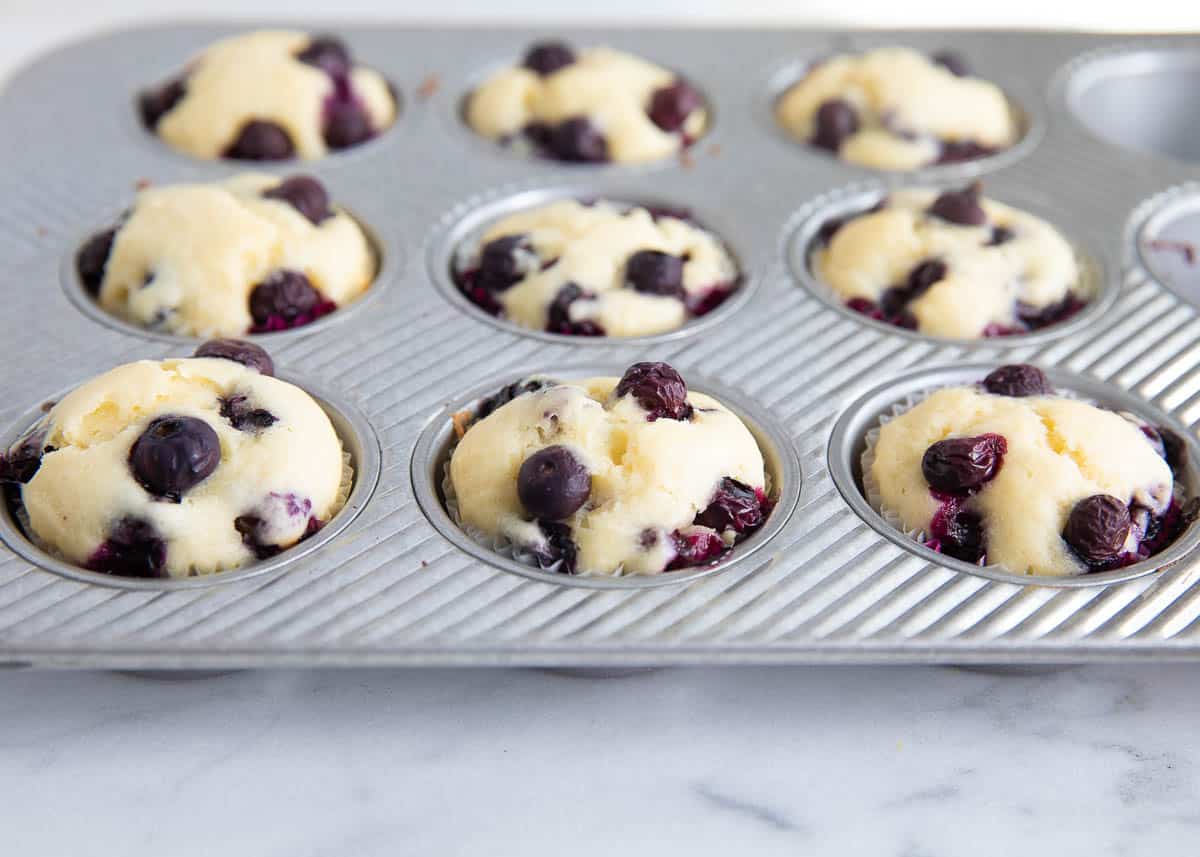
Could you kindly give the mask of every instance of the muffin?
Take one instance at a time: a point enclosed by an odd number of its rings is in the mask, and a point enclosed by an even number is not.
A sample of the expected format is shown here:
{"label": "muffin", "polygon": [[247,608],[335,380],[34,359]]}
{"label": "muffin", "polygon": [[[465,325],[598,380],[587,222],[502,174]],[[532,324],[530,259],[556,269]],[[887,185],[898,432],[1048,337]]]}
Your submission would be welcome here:
{"label": "muffin", "polygon": [[83,285],[106,311],[139,326],[185,336],[234,336],[300,327],[356,299],[368,288],[375,274],[376,261],[371,245],[359,224],[342,209],[331,205],[324,187],[312,177],[296,176],[285,179],[262,174],[243,174],[221,182],[150,187],[139,192],[133,205],[116,226],[93,237],[77,254],[77,268]]}
{"label": "muffin", "polygon": [[734,261],[717,238],[691,221],[685,213],[598,201],[561,200],[507,216],[488,227],[477,246],[460,255],[454,279],[468,299],[486,311],[526,328],[562,334],[623,337],[652,335],[671,331],[719,306],[737,287],[739,275]]}
{"label": "muffin", "polygon": [[225,39],[209,46],[176,78],[140,96],[139,109],[144,125],[172,148],[200,159],[277,160],[292,158],[312,159],[368,141],[393,123],[397,114],[397,101],[386,80],[374,70],[353,64],[347,47],[336,38],[293,31],[257,31]]}
{"label": "muffin", "polygon": [[621,377],[559,382],[537,377],[509,385],[482,402],[475,411],[456,415],[457,444],[452,450],[444,488],[452,514],[469,534],[486,545],[564,574],[643,575],[714,563],[762,524],[772,507],[762,454],[752,434],[737,416],[709,396],[689,391],[680,375],[665,363],[637,363]]}
{"label": "muffin", "polygon": [[1187,523],[1180,507],[1182,488],[1176,480],[1187,457],[1184,441],[1169,429],[1151,425],[1131,414],[1115,412],[1078,399],[1057,395],[1041,369],[1024,364],[999,367],[977,385],[940,389],[883,424],[864,458],[864,486],[871,503],[904,532],[916,533],[928,547],[966,562],[999,566],[1021,575],[1068,576],[1119,568],[1150,557],[1171,543]]}
{"label": "muffin", "polygon": [[1081,273],[1074,248],[1053,226],[1026,212],[983,198],[979,183],[952,191],[908,190],[894,192],[869,211],[823,224],[809,262],[814,275],[851,309],[875,319],[932,336],[965,339],[1028,333],[1062,321],[1078,312],[1093,296]]}
{"label": "muffin", "polygon": [[344,504],[351,481],[349,460],[326,413],[305,391],[274,377],[270,357],[251,343],[222,340],[202,345],[194,358],[135,362],[115,368],[81,385],[52,407],[43,419],[0,459],[0,477],[13,484],[18,517],[32,541],[68,563],[112,575],[144,578],[197,576],[227,570],[277,554],[318,531]]}
{"label": "muffin", "polygon": [[481,136],[546,158],[568,162],[645,162],[675,155],[705,132],[708,119],[704,100],[697,90],[674,73],[635,56],[602,46],[577,52],[561,41],[533,44],[519,66],[494,73],[467,97],[463,115],[469,127]]}
{"label": "muffin", "polygon": [[884,170],[910,170],[930,165],[965,161],[987,156],[1011,147],[1021,136],[1020,124],[1003,92],[996,85],[971,75],[963,58],[949,53],[929,57],[905,47],[886,47],[858,55],[838,55],[815,64],[804,77],[785,92],[776,103],[776,120],[790,135],[852,163]]}

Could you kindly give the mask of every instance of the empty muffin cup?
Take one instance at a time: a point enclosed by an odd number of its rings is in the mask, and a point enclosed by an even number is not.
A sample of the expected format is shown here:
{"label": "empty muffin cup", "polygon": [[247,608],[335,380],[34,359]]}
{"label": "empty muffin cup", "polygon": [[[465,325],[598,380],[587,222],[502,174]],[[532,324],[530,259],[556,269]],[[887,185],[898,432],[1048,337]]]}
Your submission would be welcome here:
{"label": "empty muffin cup", "polygon": [[[833,426],[828,459],[831,475],[843,498],[870,527],[890,541],[935,565],[1007,583],[1069,588],[1097,586],[1134,579],[1171,567],[1191,552],[1200,540],[1200,528],[1194,516],[1200,477],[1200,447],[1184,425],[1130,393],[1098,380],[1047,367],[1029,373],[1047,386],[1038,390],[1014,389],[1028,379],[1024,372],[1001,373],[995,363],[920,370],[901,375],[867,392],[847,408]],[[921,462],[918,479],[939,503],[930,526],[906,527],[899,511],[887,507],[873,466],[880,428],[936,394],[945,398],[985,391],[1007,402],[1021,403],[1022,397],[1042,395],[1046,389],[1081,411],[1089,404],[1114,413],[1104,419],[1119,422],[1120,430],[1157,451],[1145,457],[1165,471],[1168,460],[1177,492],[1173,498],[1157,497],[1163,506],[1157,519],[1171,530],[1155,528],[1154,540],[1144,539],[1152,554],[1143,558],[1122,554],[1123,547],[1113,549],[1112,558],[1098,556],[1072,534],[1075,512],[1069,517],[1062,538],[1073,563],[1100,569],[1067,575],[1018,573],[986,559],[987,542],[970,536],[981,529],[980,510],[969,501],[1003,466],[1010,447],[1003,436],[985,434],[960,440],[980,442],[980,448],[967,454],[979,482],[959,497],[954,486],[942,485],[945,459],[961,451],[933,444]],[[1070,443],[1067,428],[1060,435],[1052,417],[1047,417],[1050,449]],[[939,400],[931,406],[941,420],[955,405]],[[1086,498],[1104,512],[1109,511],[1098,496]],[[956,529],[960,511],[974,518]],[[1120,413],[1132,415],[1137,421],[1125,423]],[[1125,534],[1134,537],[1127,515]],[[888,454],[889,468],[901,461]],[[983,560],[969,561],[982,551]],[[1026,497],[1031,509],[1039,505]],[[945,431],[956,438],[953,427]]]}
{"label": "empty muffin cup", "polygon": [[1200,103],[1195,96],[1200,87],[1200,50],[1193,48],[1135,48],[1105,49],[1082,57],[1064,71],[1065,98],[1069,110],[1084,127],[1098,138],[1119,147],[1193,164],[1200,163]]}
{"label": "empty muffin cup", "polygon": [[[1016,347],[1065,335],[1099,317],[1118,294],[1103,253],[1095,246],[1058,230],[1062,216],[1016,197],[1009,206],[983,197],[980,183],[962,187],[907,187],[889,192],[877,186],[854,185],[825,194],[800,209],[784,228],[784,251],[791,276],[828,307],[883,332],[908,338],[976,348]],[[893,282],[880,280],[879,273],[892,272],[896,261],[883,257],[877,266],[869,262],[873,248],[899,246],[907,258],[912,240],[928,245]],[[818,269],[818,261],[839,238],[851,244],[838,254],[860,268],[839,272],[845,283],[840,294]],[[995,295],[1008,298],[992,317],[988,310]],[[856,223],[852,240],[841,234],[849,223]],[[1022,265],[1038,272],[1037,278],[1028,278]],[[866,297],[864,283],[880,292]],[[871,225],[855,219],[873,214]],[[1038,302],[1025,303],[1026,290]],[[1023,255],[1012,255],[1018,241]],[[897,234],[903,241],[886,243]]]}
{"label": "empty muffin cup", "polygon": [[[511,373],[489,380],[455,400],[434,417],[419,436],[412,462],[413,487],[418,503],[429,522],[454,545],[484,563],[508,572],[548,583],[595,589],[647,588],[681,583],[729,569],[758,555],[787,522],[799,499],[801,474],[797,453],[787,436],[762,409],[734,391],[684,370],[690,393],[712,397],[724,413],[705,413],[704,420],[739,422],[762,461],[763,490],[754,502],[754,493],[729,478],[721,479],[717,491],[725,486],[751,503],[739,507],[740,497],[727,499],[745,513],[757,515],[761,503],[762,516],[735,539],[727,529],[726,542],[710,554],[684,554],[714,537],[712,516],[698,515],[705,525],[688,526],[666,536],[655,529],[643,529],[641,546],[652,559],[668,549],[668,537],[675,540],[677,560],[696,563],[680,567],[671,560],[664,571],[600,573],[578,566],[572,574],[567,567],[575,558],[577,516],[565,514],[593,508],[591,495],[567,508],[542,510],[530,481],[540,470],[525,474],[531,459],[563,454],[564,462],[547,461],[546,472],[568,473],[573,458],[586,460],[590,452],[572,451],[572,440],[544,446],[524,459],[516,488],[525,510],[538,510],[532,522],[512,520],[493,533],[465,524],[457,487],[450,475],[450,460],[470,426],[488,426],[485,419],[507,403],[534,402],[540,407],[544,396],[556,399],[544,430],[553,434],[560,418],[568,423],[600,414],[600,403],[584,403],[584,391],[572,382],[615,380],[626,369],[612,365],[576,365],[549,373]],[[599,555],[617,556],[620,544],[603,542],[578,544],[578,556]],[[604,455],[625,456],[628,437],[620,430],[613,435],[615,447],[606,447]],[[569,543],[570,558],[564,561],[564,544]],[[473,485],[477,500],[485,489]],[[590,525],[599,532],[602,525],[593,520]],[[659,420],[680,418],[663,414]],[[556,386],[555,379],[569,386]]]}
{"label": "empty muffin cup", "polygon": [[1200,183],[1191,182],[1174,187],[1148,200],[1133,215],[1129,232],[1131,256],[1155,281],[1194,306],[1200,306]]}
{"label": "empty muffin cup", "polygon": [[[4,502],[0,514],[0,541],[35,566],[67,578],[108,587],[137,590],[174,590],[223,584],[289,569],[336,538],[356,517],[373,493],[380,474],[380,443],[366,418],[347,402],[305,381],[285,376],[290,391],[272,407],[279,406],[283,418],[255,407],[254,393],[221,399],[220,431],[248,432],[260,438],[277,420],[308,413],[305,397],[327,417],[340,449],[333,445],[341,478],[328,520],[317,519],[316,500],[261,486],[262,499],[235,510],[229,538],[222,541],[220,550],[241,542],[246,559],[208,571],[183,574],[165,566],[176,546],[188,557],[199,542],[175,532],[191,509],[208,527],[215,526],[216,501],[200,506],[178,505],[193,487],[203,490],[205,481],[230,482],[220,471],[230,465],[223,435],[213,434],[214,422],[187,402],[178,404],[179,414],[155,417],[129,449],[128,463],[113,461],[114,467],[133,476],[126,491],[122,475],[110,484],[112,497],[122,501],[146,491],[156,512],[147,516],[118,509],[105,526],[103,540],[85,563],[69,561],[55,546],[56,535],[36,536],[22,490],[36,486],[37,471],[45,468],[39,428],[45,425],[55,401],[23,414],[0,439]],[[101,408],[85,418],[70,417],[73,440],[66,453],[77,456],[90,445],[109,445],[115,426],[104,422],[116,413]],[[222,346],[202,356],[242,360]],[[87,385],[63,391],[56,400],[61,402]],[[303,532],[294,544],[290,532],[295,521]],[[46,447],[46,460],[62,452]],[[80,512],[80,522],[93,518]],[[42,493],[55,490],[52,481]],[[87,531],[82,522],[75,529]]]}

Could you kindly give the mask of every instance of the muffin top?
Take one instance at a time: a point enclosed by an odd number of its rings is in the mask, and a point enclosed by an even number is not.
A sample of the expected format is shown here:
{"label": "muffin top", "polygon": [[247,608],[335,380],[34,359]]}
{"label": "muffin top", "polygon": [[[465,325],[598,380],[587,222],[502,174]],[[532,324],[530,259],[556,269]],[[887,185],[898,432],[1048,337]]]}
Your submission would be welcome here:
{"label": "muffin top", "polygon": [[507,542],[532,555],[540,565],[567,573],[650,574],[715,561],[741,537],[759,526],[769,510],[763,457],[754,438],[738,417],[709,396],[689,391],[676,371],[663,363],[641,363],[630,367],[622,378],[597,378],[559,383],[538,378],[509,386],[480,406],[476,413],[458,424],[466,429],[451,456],[449,478],[463,527],[492,543]]}
{"label": "muffin top", "polygon": [[322,184],[307,176],[284,179],[264,174],[243,174],[220,182],[150,187],[139,192],[133,205],[115,228],[96,235],[81,251],[77,260],[81,279],[103,308],[138,325],[185,336],[230,336],[298,327],[334,310],[365,292],[375,274],[375,257],[363,230],[344,210],[332,205]]}
{"label": "muffin top", "polygon": [[337,434],[322,408],[304,390],[259,371],[272,368],[260,349],[249,344],[224,342],[207,345],[199,353],[219,356],[139,362],[119,366],[81,385],[55,405],[38,425],[3,458],[3,475],[19,484],[21,513],[33,541],[69,562],[97,571],[133,577],[182,577],[236,568],[254,559],[272,556],[316,531],[342,507],[349,487],[348,466]]}
{"label": "muffin top", "polygon": [[1042,372],[1030,365],[1000,367],[979,386],[943,388],[881,426],[872,451],[869,473],[883,511],[897,515],[905,530],[923,532],[929,546],[965,561],[1000,565],[1019,574],[1062,576],[1119,567],[1150,556],[1175,537],[1179,524],[1172,464],[1178,467],[1185,446],[1170,430],[1151,426],[1134,416],[1106,410],[1088,402],[1056,395]]}
{"label": "muffin top", "polygon": [[398,107],[386,81],[376,71],[353,64],[346,46],[336,38],[293,31],[256,31],[221,40],[205,49],[180,76],[140,97],[140,108],[144,124],[171,147],[200,159],[278,160],[295,157],[311,159],[367,141],[394,122]]}
{"label": "muffin top", "polygon": [[456,279],[464,292],[474,303],[523,327],[565,334],[626,337],[657,334],[675,329],[716,307],[735,289],[739,275],[735,263],[717,238],[680,214],[605,201],[587,202],[562,200],[510,215],[491,225],[482,236],[479,249],[460,262]]}
{"label": "muffin top", "polygon": [[1025,333],[1063,320],[1078,311],[1092,297],[1089,285],[1083,284],[1074,249],[1053,226],[1030,214],[982,197],[979,184],[956,191],[908,190],[894,192],[869,211],[825,224],[810,262],[814,274],[851,308],[885,322],[935,336],[954,338],[974,338]]}
{"label": "muffin top", "polygon": [[675,73],[627,53],[600,46],[577,52],[559,41],[532,45],[519,66],[496,72],[469,95],[465,107],[465,120],[476,133],[493,140],[523,147],[540,156],[568,162],[638,162],[660,159],[675,154],[704,133],[708,114],[700,94]]}
{"label": "muffin top", "polygon": [[1020,126],[1003,92],[994,84],[970,75],[964,60],[953,53],[929,57],[905,47],[886,47],[858,55],[837,55],[815,64],[804,77],[781,96],[776,105],[777,122],[794,137],[831,152],[845,161],[884,170],[910,170],[932,164],[971,160],[1011,147],[1020,137]]}

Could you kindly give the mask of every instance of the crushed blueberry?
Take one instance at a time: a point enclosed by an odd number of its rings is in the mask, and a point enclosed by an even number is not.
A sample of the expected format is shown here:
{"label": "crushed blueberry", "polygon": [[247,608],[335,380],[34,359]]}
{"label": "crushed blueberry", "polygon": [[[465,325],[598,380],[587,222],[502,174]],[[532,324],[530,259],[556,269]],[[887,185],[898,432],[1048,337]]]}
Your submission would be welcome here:
{"label": "crushed blueberry", "polygon": [[1129,508],[1123,502],[1109,495],[1099,494],[1082,499],[1073,508],[1068,518],[1063,537],[1077,555],[1091,567],[1103,567],[1117,560],[1124,549],[1132,524]]}
{"label": "crushed blueberry", "polygon": [[473,284],[489,292],[500,292],[506,290],[521,280],[527,272],[521,256],[534,253],[528,237],[522,234],[504,236],[494,239],[483,246],[480,255],[480,260],[473,279]]}
{"label": "crushed blueberry", "polygon": [[922,261],[909,272],[906,282],[906,292],[908,301],[912,301],[919,297],[935,284],[945,278],[947,273],[947,266],[943,261],[935,259]]}
{"label": "crushed blueberry", "polygon": [[830,99],[821,104],[815,115],[815,131],[812,140],[813,145],[836,153],[845,139],[857,132],[859,125],[858,115],[853,106],[843,99]]}
{"label": "crushed blueberry", "polygon": [[119,576],[135,578],[163,578],[167,552],[166,544],[149,522],[133,517],[124,517],[115,523],[106,539],[88,559],[85,565],[90,570]]}
{"label": "crushed blueberry", "polygon": [[570,316],[570,307],[575,301],[593,299],[594,295],[584,290],[576,283],[570,282],[563,285],[547,309],[547,331],[553,333],[587,336],[604,336],[604,330],[599,324],[591,320],[573,321]]}
{"label": "crushed blueberry", "polygon": [[532,45],[523,58],[522,65],[540,75],[545,76],[553,73],[575,62],[575,55],[572,49],[565,43],[558,41],[547,41]]}
{"label": "crushed blueberry", "polygon": [[693,411],[692,405],[687,400],[687,386],[683,379],[674,368],[664,362],[640,362],[628,367],[614,390],[616,398],[631,395],[647,413],[647,421],[653,421],[662,418],[686,421],[691,419]]}
{"label": "crushed blueberry", "polygon": [[980,183],[976,182],[959,190],[945,191],[937,197],[930,207],[929,214],[949,222],[966,226],[980,226],[987,222],[987,215],[980,203],[982,188]]}
{"label": "crushed blueberry", "polygon": [[256,370],[262,375],[274,376],[274,362],[267,352],[256,344],[236,339],[225,338],[210,340],[200,345],[193,354],[197,358],[217,358],[230,360]]}
{"label": "crushed blueberry", "polygon": [[183,77],[165,83],[161,88],[143,93],[139,98],[139,110],[143,123],[147,129],[153,131],[163,116],[177,105],[186,93],[186,83]]}
{"label": "crushed blueberry", "polygon": [[574,514],[587,500],[591,490],[591,476],[588,470],[568,448],[560,445],[554,445],[539,450],[525,459],[518,472],[517,487],[519,499],[531,516],[540,520],[562,520]]}
{"label": "crushed blueberry", "polygon": [[950,438],[931,444],[922,457],[922,472],[927,482],[935,491],[954,496],[965,496],[975,491],[994,478],[1003,463],[1003,458],[1007,451],[1007,442],[1003,436],[990,433],[974,437]]}
{"label": "crushed blueberry", "polygon": [[250,293],[249,306],[253,322],[252,332],[262,332],[286,329],[301,326],[332,311],[336,306],[324,300],[305,275],[297,271],[282,269],[274,272],[262,283],[256,285]]}
{"label": "crushed blueberry", "polygon": [[1053,395],[1054,389],[1043,371],[1037,367],[1029,364],[1011,364],[999,367],[987,375],[982,382],[984,389],[991,394],[1014,397]]}
{"label": "crushed blueberry", "polygon": [[243,126],[234,140],[224,152],[224,157],[239,160],[264,161],[289,159],[294,156],[295,150],[291,139],[286,130],[274,122],[259,120],[252,120]]}
{"label": "crushed blueberry", "polygon": [[110,229],[92,236],[80,249],[76,257],[76,269],[85,288],[94,297],[99,293],[103,280],[107,263],[110,256],[115,238],[116,230]]}
{"label": "crushed blueberry", "polygon": [[44,455],[55,450],[45,445],[46,432],[44,428],[33,432],[19,441],[6,453],[0,456],[0,482],[7,482],[25,484],[31,480],[40,468]]}
{"label": "crushed blueberry", "polygon": [[721,481],[708,506],[696,516],[694,523],[712,529],[719,533],[731,528],[740,535],[760,526],[765,518],[764,503],[765,498],[761,491],[729,477],[725,477]]}
{"label": "crushed blueberry", "polygon": [[683,280],[684,258],[655,250],[640,250],[631,255],[626,263],[625,274],[626,282],[636,291],[653,295],[683,298]]}
{"label": "crushed blueberry", "polygon": [[546,539],[545,544],[537,546],[533,551],[540,568],[548,568],[561,561],[558,571],[565,574],[576,574],[578,549],[573,539],[571,527],[564,523],[549,521],[539,521],[537,525]]}
{"label": "crushed blueberry", "polygon": [[937,163],[942,164],[960,163],[994,155],[998,151],[996,148],[983,145],[974,141],[956,141],[946,140],[941,142],[941,148]]}
{"label": "crushed blueberry", "polygon": [[959,54],[951,51],[942,51],[931,56],[931,60],[936,64],[941,66],[952,74],[957,77],[965,77],[970,76],[970,69],[968,64],[964,58]]}
{"label": "crushed blueberry", "polygon": [[986,554],[986,544],[981,517],[976,513],[962,509],[958,498],[947,498],[934,516],[930,526],[930,540],[925,544],[932,549],[960,560],[974,564],[983,559]]}
{"label": "crushed blueberry", "polygon": [[[1073,293],[1068,293],[1062,300],[1044,307],[1037,307],[1018,301],[1016,308],[1017,316],[1024,325],[1027,331],[1037,330],[1064,321],[1078,313],[1087,304]],[[1018,330],[1012,332],[1026,332]]]}
{"label": "crushed blueberry", "polygon": [[676,531],[671,535],[676,554],[665,570],[673,570],[709,564],[720,558],[729,548],[719,535],[708,529],[699,528],[687,531]]}
{"label": "crushed blueberry", "polygon": [[325,523],[311,515],[312,504],[310,499],[287,493],[270,492],[258,509],[235,518],[233,523],[235,529],[241,536],[244,545],[260,560],[268,559],[280,553],[284,548],[266,538],[265,532],[269,521],[282,517],[297,519],[306,519],[304,531],[298,541],[303,541],[319,531]]}
{"label": "crushed blueberry", "polygon": [[249,433],[255,433],[271,426],[278,422],[278,418],[266,409],[253,407],[250,403],[247,396],[239,394],[220,398],[219,403],[219,412],[221,417],[229,421],[234,428]]}
{"label": "crushed blueberry", "polygon": [[552,382],[537,378],[532,378],[514,382],[502,388],[494,394],[482,400],[477,409],[475,416],[477,420],[484,419],[497,409],[523,394],[538,391],[552,386]]}
{"label": "crushed blueberry", "polygon": [[156,497],[172,502],[180,502],[182,495],[213,473],[221,461],[221,446],[217,434],[208,423],[195,417],[169,415],[153,419],[130,448],[129,462],[133,476],[143,488]]}
{"label": "crushed blueberry", "polygon": [[342,41],[334,36],[326,35],[314,36],[306,48],[298,53],[296,57],[300,62],[317,67],[331,77],[338,78],[345,77],[350,71],[351,61],[349,52]]}
{"label": "crushed blueberry", "polygon": [[279,200],[288,203],[313,224],[317,225],[333,215],[326,190],[320,182],[310,176],[298,175],[286,179],[274,187],[261,193],[264,198]]}
{"label": "crushed blueberry", "polygon": [[552,156],[562,161],[580,163],[600,163],[608,161],[608,145],[603,133],[585,117],[577,117],[566,120],[550,130],[548,141],[548,149]]}
{"label": "crushed blueberry", "polygon": [[681,78],[670,85],[654,91],[651,97],[647,112],[652,122],[662,130],[668,132],[679,131],[689,116],[702,105],[703,101],[698,91]]}

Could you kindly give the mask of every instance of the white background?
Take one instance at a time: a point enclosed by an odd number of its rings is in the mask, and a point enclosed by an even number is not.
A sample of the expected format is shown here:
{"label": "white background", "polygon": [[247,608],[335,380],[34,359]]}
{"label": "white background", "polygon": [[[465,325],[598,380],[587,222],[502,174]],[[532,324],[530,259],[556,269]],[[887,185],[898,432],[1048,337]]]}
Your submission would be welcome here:
{"label": "white background", "polygon": [[[1127,665],[1003,677],[936,667],[674,670],[603,680],[521,671],[250,672],[188,682],[103,674],[0,674],[0,855],[44,855],[358,857],[418,854],[570,855],[835,854],[841,857],[980,857],[1053,854],[1059,857],[1195,854],[1200,840],[1200,669]],[[834,0],[693,0],[652,5],[636,0],[607,0],[602,4],[536,2],[408,4],[330,0],[321,3],[99,2],[63,4],[0,0],[0,77],[48,45],[120,23],[222,14],[222,4],[245,16],[494,18],[594,19],[627,24],[688,14],[688,22],[908,26],[1036,26],[1120,30],[1200,29],[1200,4],[1161,0],[1130,2],[838,2]]]}

